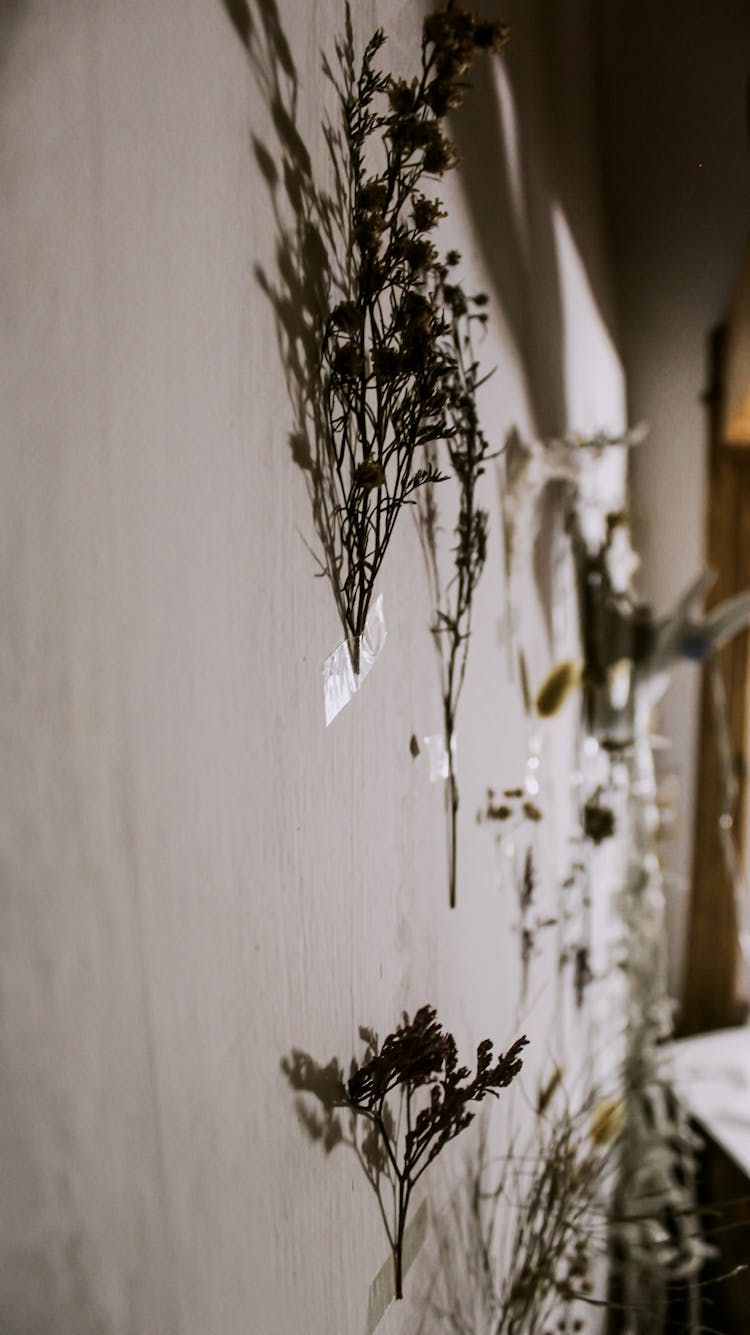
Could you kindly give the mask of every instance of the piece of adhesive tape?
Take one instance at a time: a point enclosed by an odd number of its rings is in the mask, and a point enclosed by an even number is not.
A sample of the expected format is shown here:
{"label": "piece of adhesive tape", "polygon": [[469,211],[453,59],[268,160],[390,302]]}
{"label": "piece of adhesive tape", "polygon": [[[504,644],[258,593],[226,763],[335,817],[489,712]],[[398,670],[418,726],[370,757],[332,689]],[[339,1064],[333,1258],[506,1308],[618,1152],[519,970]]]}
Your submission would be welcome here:
{"label": "piece of adhesive tape", "polygon": [[372,607],[368,615],[363,634],[359,637],[360,671],[358,675],[353,670],[349,644],[346,640],[336,648],[323,665],[323,680],[325,723],[327,727],[346,706],[361,687],[383,649],[387,636],[383,608],[383,597],[381,593]]}

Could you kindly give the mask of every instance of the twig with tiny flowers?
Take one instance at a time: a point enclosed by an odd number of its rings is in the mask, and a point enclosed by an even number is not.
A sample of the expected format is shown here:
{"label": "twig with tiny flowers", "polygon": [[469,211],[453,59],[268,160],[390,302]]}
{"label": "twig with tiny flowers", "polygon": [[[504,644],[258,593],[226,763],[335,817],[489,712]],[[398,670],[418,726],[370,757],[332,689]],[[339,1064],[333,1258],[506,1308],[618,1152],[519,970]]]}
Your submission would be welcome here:
{"label": "twig with tiny flowers", "polygon": [[[442,1029],[433,1007],[423,1006],[411,1021],[406,1014],[401,1025],[379,1045],[376,1035],[364,1030],[369,1046],[363,1064],[352,1071],[347,1086],[349,1107],[376,1129],[394,1188],[395,1203],[393,1228],[388,1231],[394,1262],[396,1298],[402,1297],[404,1231],[411,1197],[418,1180],[445,1146],[470,1125],[476,1113],[470,1105],[480,1103],[488,1095],[496,1096],[514,1080],[522,1065],[521,1053],[528,1040],[520,1036],[506,1053],[494,1057],[492,1040],[485,1040],[478,1045],[476,1072],[472,1077],[468,1067],[458,1066],[457,1045],[452,1035]],[[395,1112],[388,1099],[395,1094],[399,1106]]]}
{"label": "twig with tiny flowers", "polygon": [[[455,908],[457,877],[457,820],[459,797],[455,765],[456,714],[466,675],[474,595],[486,561],[488,514],[478,503],[477,488],[491,454],[490,445],[479,424],[476,392],[488,377],[481,375],[473,344],[472,325],[487,322],[485,293],[469,296],[453,277],[452,270],[461,257],[453,250],[433,272],[434,292],[448,326],[445,383],[447,392],[446,409],[447,423],[446,446],[451,468],[458,486],[459,502],[456,524],[453,569],[446,585],[440,578],[437,538],[440,520],[432,480],[428,480],[417,500],[418,526],[433,599],[434,619],[431,628],[439,659],[445,745],[447,756],[446,807],[448,819],[449,903]],[[433,469],[437,469],[437,445],[432,441],[426,454]]]}
{"label": "twig with tiny flowers", "polygon": [[456,163],[455,149],[442,131],[442,118],[463,99],[463,79],[478,50],[499,50],[508,35],[503,25],[481,21],[453,3],[427,17],[423,25],[420,72],[410,82],[378,69],[376,59],[387,38],[379,29],[367,44],[358,74],[343,56],[351,42],[338,46],[342,78],[341,95],[349,204],[345,252],[351,256],[347,290],[330,312],[323,339],[323,362],[337,549],[328,559],[339,580],[340,604],[351,648],[354,672],[359,673],[360,644],[376,581],[400,511],[423,485],[443,479],[432,462],[417,463],[424,449],[450,432],[449,381],[454,369],[446,338],[449,329],[435,284],[429,285],[439,260],[430,235],[443,214],[440,200],[423,192],[429,178],[439,178]]}

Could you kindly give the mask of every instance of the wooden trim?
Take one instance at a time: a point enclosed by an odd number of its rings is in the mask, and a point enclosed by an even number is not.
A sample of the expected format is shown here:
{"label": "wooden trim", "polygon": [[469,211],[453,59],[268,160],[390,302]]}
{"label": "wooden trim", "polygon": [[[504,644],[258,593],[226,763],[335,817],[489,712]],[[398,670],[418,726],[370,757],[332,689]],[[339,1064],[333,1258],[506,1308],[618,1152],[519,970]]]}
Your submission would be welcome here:
{"label": "wooden trim", "polygon": [[[739,950],[733,890],[722,858],[718,822],[721,807],[722,785],[709,676],[704,669],[701,691],[700,723],[695,814],[695,837],[680,1034],[686,1035],[724,1027],[738,1022],[737,981]],[[746,452],[721,444],[725,355],[725,329],[716,332],[711,347],[711,389],[708,395],[710,429],[707,564],[719,574],[708,604],[713,605],[750,586],[750,459]],[[747,717],[748,634],[743,632],[720,652],[718,660],[726,691],[732,752],[739,785],[735,830],[739,856],[742,860],[745,837],[745,745]]]}

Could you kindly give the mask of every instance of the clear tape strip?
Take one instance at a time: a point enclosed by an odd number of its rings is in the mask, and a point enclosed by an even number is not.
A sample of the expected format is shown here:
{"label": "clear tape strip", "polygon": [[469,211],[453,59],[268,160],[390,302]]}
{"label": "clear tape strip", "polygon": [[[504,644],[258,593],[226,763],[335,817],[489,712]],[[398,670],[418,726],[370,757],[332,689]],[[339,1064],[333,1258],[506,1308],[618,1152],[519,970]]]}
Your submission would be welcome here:
{"label": "clear tape strip", "polygon": [[361,687],[383,649],[387,636],[383,608],[383,597],[381,593],[368,614],[364,632],[359,638],[360,670],[358,675],[354,673],[349,645],[346,640],[336,648],[323,665],[323,679],[325,722],[327,728],[346,706]]}
{"label": "clear tape strip", "polygon": [[[422,738],[429,765],[429,782],[434,783],[447,780],[450,773],[449,755],[445,745],[444,734],[433,734]],[[454,757],[456,752],[456,741],[454,733],[451,747]]]}
{"label": "clear tape strip", "polygon": [[424,736],[423,741],[429,764],[429,782],[434,783],[448,779],[449,771],[449,759],[447,750],[444,743],[444,738],[442,734]]}
{"label": "clear tape strip", "polygon": [[[393,1259],[389,1258],[383,1265],[373,1281],[369,1289],[366,1335],[372,1335],[395,1298],[394,1267]],[[429,1221],[428,1202],[423,1200],[405,1230],[403,1244],[403,1270],[404,1276],[415,1260],[425,1240]]]}

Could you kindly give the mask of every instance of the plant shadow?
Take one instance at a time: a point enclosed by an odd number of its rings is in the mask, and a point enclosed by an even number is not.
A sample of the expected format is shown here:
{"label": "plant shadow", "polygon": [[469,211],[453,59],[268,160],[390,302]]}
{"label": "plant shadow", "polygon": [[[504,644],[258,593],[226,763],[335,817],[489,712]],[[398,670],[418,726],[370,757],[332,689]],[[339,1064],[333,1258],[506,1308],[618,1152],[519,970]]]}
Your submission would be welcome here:
{"label": "plant shadow", "polygon": [[[346,633],[345,607],[341,592],[343,555],[337,532],[337,502],[333,493],[330,466],[330,430],[321,370],[324,326],[331,304],[331,291],[345,291],[349,269],[346,239],[349,208],[349,175],[342,131],[327,119],[322,126],[333,176],[331,193],[320,189],[313,177],[311,155],[299,124],[297,70],[275,0],[221,0],[227,16],[247,52],[250,68],[268,109],[273,130],[272,143],[251,132],[250,147],[266,188],[275,224],[276,240],[274,269],[255,263],[254,277],[273,310],[278,349],[292,409],[292,424],[287,439],[293,463],[304,473],[319,550],[314,552],[306,542],[320,575],[329,578],[339,615]],[[354,60],[352,31],[348,18],[344,37],[336,43],[337,75],[323,56],[323,72],[342,100]]]}
{"label": "plant shadow", "polygon": [[[312,1141],[320,1145],[327,1156],[341,1144],[353,1152],[376,1197],[389,1240],[393,1246],[391,1224],[383,1195],[384,1190],[395,1191],[391,1168],[377,1129],[373,1124],[357,1116],[349,1101],[343,1070],[335,1056],[324,1066],[303,1050],[295,1048],[281,1062],[281,1069],[296,1096],[295,1108],[301,1126]],[[371,1048],[373,1036],[369,1029],[360,1026],[359,1036]],[[351,1064],[351,1074],[358,1069],[354,1058]]]}

